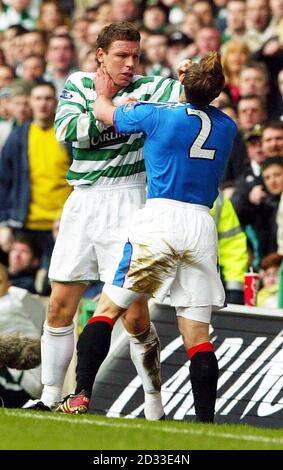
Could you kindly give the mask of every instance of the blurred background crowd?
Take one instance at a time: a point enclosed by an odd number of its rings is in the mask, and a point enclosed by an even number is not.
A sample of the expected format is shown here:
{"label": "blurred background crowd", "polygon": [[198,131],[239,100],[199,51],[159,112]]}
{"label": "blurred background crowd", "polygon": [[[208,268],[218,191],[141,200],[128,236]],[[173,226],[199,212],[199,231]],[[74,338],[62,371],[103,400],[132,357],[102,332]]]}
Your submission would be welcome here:
{"label": "blurred background crowd", "polygon": [[[103,27],[114,21],[129,21],[135,24],[141,33],[141,57],[137,74],[176,77],[176,66],[184,59],[200,60],[210,50],[220,50],[226,78],[225,89],[213,104],[233,118],[238,126],[238,132],[218,197],[211,211],[218,230],[220,267],[228,303],[244,304],[244,274],[251,267],[261,275],[261,288],[257,297],[257,305],[266,308],[280,305],[279,274],[283,265],[283,82],[283,0],[6,0],[0,0],[0,406],[19,407],[28,399],[39,397],[41,390],[40,367],[25,370],[40,363],[39,341],[46,310],[32,294],[50,295],[47,273],[64,203],[72,189],[64,179],[72,157],[72,149],[57,142],[53,126],[57,102],[68,76],[74,71],[95,72],[97,67],[95,51],[96,38]],[[86,296],[92,299],[101,288],[98,283],[87,290]],[[85,317],[92,315],[94,301],[85,300]]]}
{"label": "blurred background crowd", "polygon": [[136,24],[142,36],[142,51],[138,74],[176,77],[176,66],[183,59],[199,60],[210,50],[220,50],[226,78],[225,89],[213,104],[221,109],[235,120],[239,130],[221,188],[221,195],[213,210],[218,229],[222,275],[229,301],[242,304],[244,275],[250,265],[262,275],[262,291],[258,298],[258,305],[274,307],[278,305],[278,277],[283,251],[283,197],[280,203],[283,186],[283,0],[57,0],[0,0],[0,260],[7,268],[11,284],[26,289],[30,292],[48,295],[50,289],[46,275],[63,205],[72,188],[65,181],[64,177],[72,157],[70,148],[61,146],[56,140],[53,123],[58,98],[69,75],[76,70],[91,72],[96,71],[95,46],[97,35],[104,26],[114,21],[126,20]]}

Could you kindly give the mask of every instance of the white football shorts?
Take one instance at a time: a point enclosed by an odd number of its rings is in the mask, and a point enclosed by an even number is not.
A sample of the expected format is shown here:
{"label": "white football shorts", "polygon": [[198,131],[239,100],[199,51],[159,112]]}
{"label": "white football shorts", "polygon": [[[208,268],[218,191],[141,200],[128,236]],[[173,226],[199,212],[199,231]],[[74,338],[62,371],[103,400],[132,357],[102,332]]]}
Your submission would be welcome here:
{"label": "white football shorts", "polygon": [[61,282],[90,282],[95,280],[112,281],[117,261],[121,258],[128,231],[129,221],[135,211],[143,206],[145,202],[145,188],[143,184],[128,185],[98,186],[91,186],[87,185],[76,187],[67,199],[63,211],[58,235],[53,252],[49,272],[50,280]]}
{"label": "white football shorts", "polygon": [[218,244],[216,227],[207,207],[166,199],[149,199],[144,208],[137,211],[132,219],[127,242],[124,247],[124,252],[116,271],[112,282],[113,286],[107,284],[104,289],[107,295],[121,307],[126,308],[139,294],[144,293],[154,297],[161,302],[170,294],[171,305],[177,307],[199,307],[212,306],[221,309],[225,303],[225,294],[218,268]]}

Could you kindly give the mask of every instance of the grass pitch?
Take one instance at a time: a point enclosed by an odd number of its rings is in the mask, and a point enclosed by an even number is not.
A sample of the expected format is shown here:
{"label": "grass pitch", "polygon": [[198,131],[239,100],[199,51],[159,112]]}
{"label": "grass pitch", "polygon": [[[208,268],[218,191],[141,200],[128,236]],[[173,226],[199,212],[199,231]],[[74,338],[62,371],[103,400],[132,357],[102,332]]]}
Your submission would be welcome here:
{"label": "grass pitch", "polygon": [[283,437],[282,430],[255,428],[245,425],[208,425],[173,421],[151,422],[141,419],[113,419],[92,415],[66,415],[7,409],[0,409],[0,450],[7,450],[109,450],[196,450],[283,450]]}

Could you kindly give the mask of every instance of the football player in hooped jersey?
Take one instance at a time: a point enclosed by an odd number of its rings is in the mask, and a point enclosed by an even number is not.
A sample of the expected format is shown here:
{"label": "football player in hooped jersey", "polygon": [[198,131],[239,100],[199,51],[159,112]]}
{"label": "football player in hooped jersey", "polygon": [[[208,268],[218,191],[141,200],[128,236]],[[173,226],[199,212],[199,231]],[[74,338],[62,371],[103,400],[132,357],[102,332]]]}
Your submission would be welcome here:
{"label": "football player in hooped jersey", "polygon": [[[97,118],[105,123],[114,122],[117,132],[128,133],[144,132],[145,136],[144,153],[148,185],[147,201],[145,207],[137,211],[133,216],[123,254],[111,284],[106,283],[95,315],[114,322],[125,309],[145,293],[163,301],[169,290],[172,305],[176,308],[178,323],[190,361],[190,373],[197,421],[213,423],[218,375],[218,363],[209,339],[209,329],[212,307],[223,308],[225,301],[225,295],[217,268],[217,236],[215,224],[209,212],[218,193],[217,189],[231,150],[236,131],[235,123],[225,114],[209,104],[221,91],[224,85],[224,77],[218,52],[210,52],[197,64],[193,64],[184,75],[186,102],[169,105],[133,103],[116,108],[112,103],[113,87],[112,78],[100,71],[95,80],[96,92],[100,95],[96,100],[94,111]],[[99,364],[99,356],[92,359]],[[108,342],[105,334],[103,342]]]}
{"label": "football player in hooped jersey", "polygon": [[[75,188],[65,205],[49,271],[52,290],[42,341],[42,369],[43,393],[40,401],[26,404],[25,408],[46,410],[60,400],[63,380],[73,353],[73,319],[80,299],[89,282],[99,279],[106,281],[111,280],[110,271],[115,265],[115,261],[123,252],[129,216],[145,203],[145,170],[143,156],[143,134],[125,135],[117,132],[113,127],[97,122],[93,109],[96,96],[93,73],[76,72],[70,76],[61,95],[55,119],[56,137],[63,142],[73,142],[73,162],[67,174],[67,180]],[[132,95],[138,99],[165,102],[179,99],[183,87],[178,81],[161,77],[145,77],[133,75],[140,54],[140,34],[132,24],[125,22],[117,22],[104,27],[98,37],[96,57],[99,63],[112,77],[115,90],[114,102],[118,105]],[[159,341],[154,326],[150,323],[146,299],[139,299],[125,315],[124,324],[130,336],[131,356],[142,381],[145,394],[145,415],[147,419],[160,419],[164,413],[160,393]],[[93,381],[97,371],[97,364],[92,359],[98,352],[103,361],[109,347],[108,339],[104,344],[105,331],[113,329],[111,322],[94,317],[85,328],[78,342],[78,380],[75,394],[58,406],[58,411],[70,413],[86,412],[89,404]],[[99,331],[101,343],[94,342],[91,336]],[[152,359],[150,364],[144,360],[145,356]]]}

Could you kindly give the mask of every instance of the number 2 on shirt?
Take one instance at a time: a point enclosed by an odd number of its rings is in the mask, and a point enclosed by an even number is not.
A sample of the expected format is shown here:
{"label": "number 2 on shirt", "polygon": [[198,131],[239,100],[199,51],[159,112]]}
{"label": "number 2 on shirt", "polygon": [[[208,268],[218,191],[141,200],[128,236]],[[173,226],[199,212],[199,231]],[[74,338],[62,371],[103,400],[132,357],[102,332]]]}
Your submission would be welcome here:
{"label": "number 2 on shirt", "polygon": [[194,115],[201,119],[201,127],[199,132],[192,145],[189,150],[188,154],[189,158],[197,158],[204,159],[213,160],[215,156],[216,150],[204,148],[205,143],[209,136],[211,132],[212,125],[211,120],[209,116],[206,112],[199,110],[188,108],[186,110],[188,115]]}

